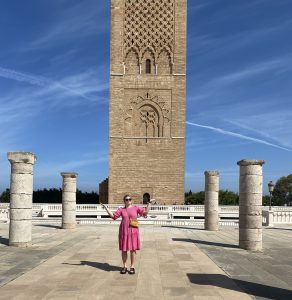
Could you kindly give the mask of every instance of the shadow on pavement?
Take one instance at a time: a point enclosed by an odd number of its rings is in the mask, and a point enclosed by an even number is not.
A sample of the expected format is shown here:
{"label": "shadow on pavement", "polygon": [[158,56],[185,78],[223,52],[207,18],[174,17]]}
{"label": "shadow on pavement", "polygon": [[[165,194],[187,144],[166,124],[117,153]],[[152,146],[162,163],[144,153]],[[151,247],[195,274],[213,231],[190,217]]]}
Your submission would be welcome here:
{"label": "shadow on pavement", "polygon": [[0,237],[0,244],[7,245],[8,247],[9,241],[10,240],[1,236]]}
{"label": "shadow on pavement", "polygon": [[203,230],[204,232],[204,229],[202,228],[186,227],[180,226],[179,226],[164,225],[160,227],[173,228],[183,229],[198,230]]}
{"label": "shadow on pavement", "polygon": [[85,265],[89,266],[105,271],[109,272],[112,271],[120,271],[121,269],[121,267],[109,265],[108,263],[103,263],[87,261],[80,261],[80,264],[63,263],[63,264],[72,265],[81,266]]}
{"label": "shadow on pavement", "polygon": [[292,228],[288,228],[274,227],[268,227],[270,228],[265,228],[265,230],[286,230],[291,231],[292,229]]}
{"label": "shadow on pavement", "polygon": [[62,229],[61,226],[56,225],[44,224],[39,224],[34,226],[41,227],[45,227],[58,229]]}
{"label": "shadow on pavement", "polygon": [[292,290],[289,290],[281,288],[255,283],[237,279],[232,279],[225,275],[219,274],[200,274],[188,273],[187,275],[191,283],[199,285],[210,285],[232,290],[239,291],[238,287],[240,287],[244,292],[257,297],[262,297],[267,299],[284,300],[292,300]]}
{"label": "shadow on pavement", "polygon": [[237,245],[227,244],[223,243],[213,242],[207,241],[197,240],[182,238],[173,238],[173,242],[174,241],[191,242],[197,244],[208,245],[212,246],[216,246],[228,248],[232,248],[239,249],[239,246]]}

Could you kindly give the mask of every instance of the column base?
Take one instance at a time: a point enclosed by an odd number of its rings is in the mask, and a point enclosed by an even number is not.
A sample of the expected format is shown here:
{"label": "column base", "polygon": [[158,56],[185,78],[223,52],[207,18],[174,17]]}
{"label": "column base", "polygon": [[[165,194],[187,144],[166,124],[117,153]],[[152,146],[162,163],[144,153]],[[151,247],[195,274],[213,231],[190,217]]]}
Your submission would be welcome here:
{"label": "column base", "polygon": [[262,245],[262,241],[254,242],[256,241],[239,241],[239,248],[250,251],[257,252],[262,252],[263,250]]}
{"label": "column base", "polygon": [[219,225],[218,227],[214,226],[207,226],[205,225],[204,229],[208,231],[219,231]]}
{"label": "column base", "polygon": [[76,228],[76,224],[74,223],[69,224],[71,223],[64,223],[66,224],[62,224],[62,229],[75,229]]}
{"label": "column base", "polygon": [[218,218],[214,220],[209,219],[205,219],[204,225],[204,229],[210,231],[218,231],[219,229],[219,223]]}
{"label": "column base", "polygon": [[10,242],[9,240],[9,246],[23,248],[27,248],[32,246],[32,242]]}

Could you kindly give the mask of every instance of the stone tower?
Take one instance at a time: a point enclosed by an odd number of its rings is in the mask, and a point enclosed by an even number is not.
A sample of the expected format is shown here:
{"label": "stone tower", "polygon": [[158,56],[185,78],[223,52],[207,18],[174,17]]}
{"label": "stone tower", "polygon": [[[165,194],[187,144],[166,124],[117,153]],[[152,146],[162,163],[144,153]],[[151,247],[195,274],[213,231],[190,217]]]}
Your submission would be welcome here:
{"label": "stone tower", "polygon": [[159,203],[171,204],[175,203],[180,204],[184,202],[185,122],[186,51],[186,0],[111,0],[111,56],[110,79],[110,124],[109,191],[109,203],[121,203],[125,194],[130,194],[137,204],[150,198],[155,198]]}

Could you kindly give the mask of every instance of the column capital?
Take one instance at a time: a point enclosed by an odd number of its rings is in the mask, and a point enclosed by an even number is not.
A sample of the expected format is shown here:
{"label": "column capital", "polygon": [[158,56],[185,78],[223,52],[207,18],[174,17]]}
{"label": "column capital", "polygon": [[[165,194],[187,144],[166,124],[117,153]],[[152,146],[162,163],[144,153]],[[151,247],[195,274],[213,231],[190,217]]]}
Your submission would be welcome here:
{"label": "column capital", "polygon": [[212,171],[206,171],[204,172],[205,176],[219,176],[219,171],[214,170]]}
{"label": "column capital", "polygon": [[239,161],[238,160],[237,165],[242,166],[254,165],[258,165],[262,166],[265,162],[264,160],[246,159],[244,159]]}
{"label": "column capital", "polygon": [[16,163],[24,163],[33,165],[36,161],[37,159],[36,155],[30,152],[8,152],[7,155],[7,157],[11,164]]}
{"label": "column capital", "polygon": [[63,178],[77,178],[78,174],[79,173],[71,172],[62,172],[60,173]]}

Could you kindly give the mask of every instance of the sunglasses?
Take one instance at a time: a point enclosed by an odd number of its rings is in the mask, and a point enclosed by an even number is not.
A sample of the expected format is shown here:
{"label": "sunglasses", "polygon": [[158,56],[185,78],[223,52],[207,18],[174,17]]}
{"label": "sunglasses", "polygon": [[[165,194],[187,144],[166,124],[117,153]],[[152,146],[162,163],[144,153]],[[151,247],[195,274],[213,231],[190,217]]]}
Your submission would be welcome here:
{"label": "sunglasses", "polygon": [[125,198],[125,201],[131,201],[133,199],[129,198]]}

